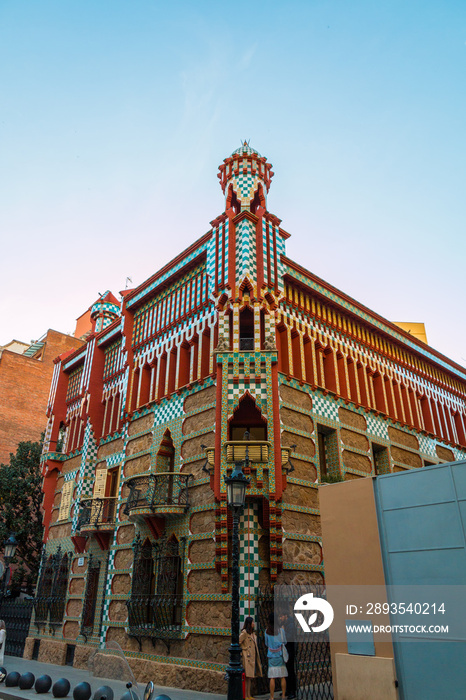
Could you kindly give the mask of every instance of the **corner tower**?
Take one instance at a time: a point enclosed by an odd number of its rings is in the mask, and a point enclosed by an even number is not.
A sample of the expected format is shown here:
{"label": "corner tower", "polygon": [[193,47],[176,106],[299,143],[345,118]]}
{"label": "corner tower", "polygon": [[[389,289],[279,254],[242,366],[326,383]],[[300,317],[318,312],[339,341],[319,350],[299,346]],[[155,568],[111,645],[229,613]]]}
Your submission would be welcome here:
{"label": "corner tower", "polygon": [[283,294],[283,267],[281,259],[285,252],[285,242],[289,235],[280,226],[281,220],[267,210],[267,196],[273,175],[272,165],[245,141],[242,146],[225,159],[219,167],[218,177],[225,197],[225,212],[211,223],[213,228],[208,255],[209,291],[218,304],[219,311],[228,316],[228,323],[219,325],[219,337],[223,346],[239,352],[241,344],[257,352],[263,348],[267,337],[269,344],[276,335],[272,319],[279,300]]}
{"label": "corner tower", "polygon": [[218,316],[218,344],[215,351],[215,361],[217,373],[216,430],[215,458],[214,489],[219,504],[217,528],[217,565],[221,573],[223,592],[228,588],[228,539],[225,477],[235,462],[248,456],[251,482],[244,513],[240,522],[240,547],[245,554],[241,563],[242,615],[252,614],[259,582],[275,582],[281,569],[282,534],[281,513],[281,496],[287,480],[283,468],[287,463],[290,447],[281,445],[275,316],[284,293],[282,260],[288,235],[280,226],[281,221],[267,210],[267,197],[273,175],[271,163],[245,142],[219,165],[219,179],[225,198],[225,212],[213,221],[207,259],[210,294],[215,303]]}

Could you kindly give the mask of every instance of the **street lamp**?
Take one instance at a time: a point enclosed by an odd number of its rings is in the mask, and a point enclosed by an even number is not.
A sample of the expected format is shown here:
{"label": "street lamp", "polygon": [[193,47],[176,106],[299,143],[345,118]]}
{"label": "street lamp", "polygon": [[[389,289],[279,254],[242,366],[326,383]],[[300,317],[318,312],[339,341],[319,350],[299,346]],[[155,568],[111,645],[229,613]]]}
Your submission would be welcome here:
{"label": "street lamp", "polygon": [[11,561],[14,557],[16,552],[17,544],[16,538],[14,533],[11,533],[7,540],[4,543],[4,560],[5,566],[4,579],[2,593],[2,598],[6,595],[8,583],[9,583],[9,566]]}
{"label": "street lamp", "polygon": [[239,541],[238,526],[239,516],[245,504],[246,489],[251,481],[246,478],[242,470],[242,461],[236,462],[234,469],[230,477],[224,477],[227,488],[227,502],[232,511],[233,518],[232,541],[232,588],[231,645],[229,649],[230,658],[227,670],[228,678],[228,687],[227,700],[243,700],[242,681],[243,670],[239,640]]}

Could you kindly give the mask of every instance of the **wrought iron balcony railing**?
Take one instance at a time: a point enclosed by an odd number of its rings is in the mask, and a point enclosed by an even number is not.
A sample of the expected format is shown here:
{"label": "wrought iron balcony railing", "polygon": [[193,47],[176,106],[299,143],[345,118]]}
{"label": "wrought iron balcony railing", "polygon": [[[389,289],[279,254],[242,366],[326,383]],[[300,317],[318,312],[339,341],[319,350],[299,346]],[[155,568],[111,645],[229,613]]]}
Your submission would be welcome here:
{"label": "wrought iron balcony railing", "polygon": [[156,594],[152,595],[142,594],[132,594],[129,600],[127,600],[129,634],[137,638],[178,639],[182,634],[182,620],[183,596],[178,594]]}
{"label": "wrought iron balcony railing", "polygon": [[94,498],[86,499],[80,502],[80,507],[77,530],[90,530],[107,529],[115,525],[115,518],[117,501],[117,497],[107,497],[105,498]]}
{"label": "wrought iron balcony railing", "polygon": [[254,337],[247,337],[249,338],[242,337],[244,338],[240,338],[239,347],[240,345],[240,351],[253,351],[254,349]]}
{"label": "wrought iron balcony railing", "polygon": [[127,516],[136,510],[146,510],[152,512],[164,512],[168,511],[176,512],[189,509],[189,480],[193,478],[191,474],[184,474],[169,472],[134,477],[125,482],[129,489],[129,493],[124,512]]}

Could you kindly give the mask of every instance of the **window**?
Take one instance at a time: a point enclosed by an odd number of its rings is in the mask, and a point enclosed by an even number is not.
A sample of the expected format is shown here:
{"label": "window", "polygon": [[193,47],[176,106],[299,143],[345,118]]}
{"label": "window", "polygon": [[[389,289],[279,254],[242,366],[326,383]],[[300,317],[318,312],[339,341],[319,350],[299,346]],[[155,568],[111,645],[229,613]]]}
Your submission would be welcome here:
{"label": "window", "polygon": [[390,473],[390,460],[387,447],[373,443],[372,444],[372,453],[374,468],[374,472],[376,475]]}
{"label": "window", "polygon": [[91,635],[93,631],[97,599],[100,570],[100,561],[96,560],[90,553],[88,564],[86,585],[80,633],[86,638]]}
{"label": "window", "polygon": [[183,597],[182,554],[179,541],[173,535],[169,539],[164,535],[153,543],[147,538],[142,543],[139,532],[133,544],[134,553],[131,596],[127,602],[128,610],[128,619],[130,635],[139,638],[145,637],[168,640],[177,638],[181,635],[182,621]]}
{"label": "window", "polygon": [[336,430],[322,425],[317,425],[317,441],[320,475],[320,480],[328,476],[340,474],[339,463],[339,453],[338,436]]}
{"label": "window", "polygon": [[240,400],[239,405],[234,412],[229,424],[230,440],[234,441],[249,440],[254,440],[267,441],[267,421],[262,415],[254,400],[250,394],[246,394]]}
{"label": "window", "polygon": [[69,569],[71,558],[71,553],[62,553],[60,545],[55,554],[52,554],[42,561],[41,571],[36,591],[36,596],[34,600],[35,619],[35,623],[38,629],[49,620],[51,626],[61,624],[64,616],[69,574]]}
{"label": "window", "polygon": [[62,489],[62,494],[59,511],[58,520],[69,519],[72,500],[73,493],[75,482],[72,480],[64,483]]}
{"label": "window", "polygon": [[254,351],[254,312],[250,307],[246,307],[240,311],[240,351]]}

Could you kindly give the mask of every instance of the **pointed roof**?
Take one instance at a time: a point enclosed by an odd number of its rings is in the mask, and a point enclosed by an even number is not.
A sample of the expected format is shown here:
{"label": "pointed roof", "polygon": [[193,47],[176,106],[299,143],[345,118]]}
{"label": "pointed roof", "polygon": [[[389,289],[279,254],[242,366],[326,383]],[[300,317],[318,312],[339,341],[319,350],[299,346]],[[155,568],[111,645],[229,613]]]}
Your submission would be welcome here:
{"label": "pointed roof", "polygon": [[232,156],[237,155],[256,155],[260,157],[261,157],[258,151],[250,147],[248,142],[244,141],[241,147],[237,149],[231,154]]}

